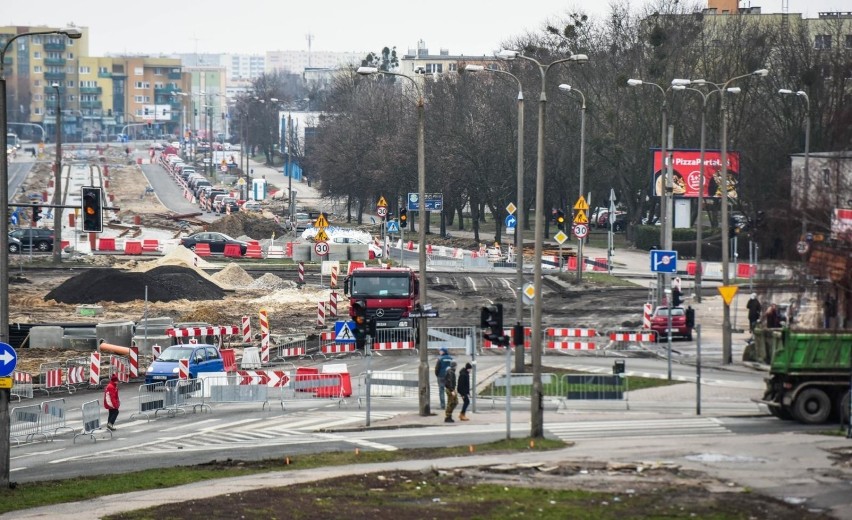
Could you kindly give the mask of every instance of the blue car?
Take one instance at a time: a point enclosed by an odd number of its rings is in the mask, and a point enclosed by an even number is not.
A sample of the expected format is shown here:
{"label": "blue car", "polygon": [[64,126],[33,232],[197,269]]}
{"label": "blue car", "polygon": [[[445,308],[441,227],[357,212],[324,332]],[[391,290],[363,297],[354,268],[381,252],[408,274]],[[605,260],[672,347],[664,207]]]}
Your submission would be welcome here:
{"label": "blue car", "polygon": [[207,344],[187,344],[168,347],[161,354],[150,366],[146,372],[145,384],[159,383],[178,378],[179,366],[179,359],[189,359],[189,377],[194,380],[199,372],[224,372],[223,360],[219,351],[215,346]]}

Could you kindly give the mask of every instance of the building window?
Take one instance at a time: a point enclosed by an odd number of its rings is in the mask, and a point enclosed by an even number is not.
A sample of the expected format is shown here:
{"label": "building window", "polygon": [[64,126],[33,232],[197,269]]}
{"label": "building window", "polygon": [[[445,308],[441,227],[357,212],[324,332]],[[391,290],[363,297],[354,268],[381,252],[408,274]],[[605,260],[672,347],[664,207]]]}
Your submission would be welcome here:
{"label": "building window", "polygon": [[830,49],[832,44],[832,35],[816,35],[815,38],[814,49]]}
{"label": "building window", "polygon": [[40,35],[36,35],[38,36],[33,36],[29,38],[29,41],[33,44],[39,45],[42,44],[42,36]]}
{"label": "building window", "polygon": [[74,59],[74,53],[70,52],[68,53],[67,54],[67,58],[70,59]]}
{"label": "building window", "polygon": [[134,70],[134,75],[139,76],[143,76],[144,74],[144,68],[142,67],[135,67]]}
{"label": "building window", "polygon": [[34,80],[34,87],[41,87],[41,80]]}
{"label": "building window", "polygon": [[41,107],[35,107],[34,110],[34,114],[39,115],[43,114],[42,113],[42,111]]}
{"label": "building window", "polygon": [[33,97],[34,101],[42,101],[43,99],[43,95],[41,94],[35,94]]}
{"label": "building window", "polygon": [[163,75],[162,68],[158,67],[155,67],[154,70],[154,75]]}
{"label": "building window", "polygon": [[134,96],[134,102],[137,103],[143,103],[144,101],[144,96]]}
{"label": "building window", "polygon": [[37,60],[42,58],[41,52],[37,51],[34,51],[33,56],[33,58]]}
{"label": "building window", "polygon": [[74,88],[75,84],[75,81],[71,80],[67,81],[67,87],[72,88]]}
{"label": "building window", "polygon": [[98,73],[101,74],[109,74],[109,69],[106,67],[99,67],[98,69]]}
{"label": "building window", "polygon": [[162,89],[164,86],[165,85],[161,82],[155,82],[154,84],[154,88],[157,89]]}
{"label": "building window", "polygon": [[74,95],[68,95],[67,98],[68,101],[74,101],[76,100],[76,96]]}
{"label": "building window", "polygon": [[79,73],[82,74],[90,74],[91,72],[91,68],[87,66],[80,66],[79,69]]}
{"label": "building window", "polygon": [[33,68],[33,72],[36,73],[42,73],[43,71],[42,67],[40,66],[34,66]]}
{"label": "building window", "polygon": [[448,70],[452,72],[456,72],[457,70],[457,63],[452,63],[448,65]]}

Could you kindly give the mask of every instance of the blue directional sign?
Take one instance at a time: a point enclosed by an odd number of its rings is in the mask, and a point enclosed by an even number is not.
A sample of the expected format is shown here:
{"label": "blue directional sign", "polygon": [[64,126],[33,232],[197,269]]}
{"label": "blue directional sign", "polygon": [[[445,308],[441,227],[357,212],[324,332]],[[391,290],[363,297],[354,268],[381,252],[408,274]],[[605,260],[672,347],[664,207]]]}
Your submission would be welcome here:
{"label": "blue directional sign", "polygon": [[354,322],[350,321],[335,321],[335,343],[355,343],[356,341],[354,330],[355,326]]}
{"label": "blue directional sign", "polygon": [[677,267],[677,252],[672,250],[652,250],[650,252],[651,272],[667,273],[676,273]]}
{"label": "blue directional sign", "polygon": [[515,228],[517,223],[517,218],[513,215],[508,215],[505,219],[505,224],[507,228]]}
{"label": "blue directional sign", "polygon": [[399,233],[400,229],[399,228],[398,222],[395,220],[391,220],[387,222],[387,232],[390,233]]}
{"label": "blue directional sign", "polygon": [[[425,193],[425,211],[442,211],[443,207],[443,193]],[[419,193],[408,193],[407,204],[407,209],[410,211],[419,211],[420,207],[419,200]]]}
{"label": "blue directional sign", "polygon": [[15,368],[17,363],[17,355],[15,350],[8,344],[4,343],[0,343],[0,377],[5,377],[11,375]]}

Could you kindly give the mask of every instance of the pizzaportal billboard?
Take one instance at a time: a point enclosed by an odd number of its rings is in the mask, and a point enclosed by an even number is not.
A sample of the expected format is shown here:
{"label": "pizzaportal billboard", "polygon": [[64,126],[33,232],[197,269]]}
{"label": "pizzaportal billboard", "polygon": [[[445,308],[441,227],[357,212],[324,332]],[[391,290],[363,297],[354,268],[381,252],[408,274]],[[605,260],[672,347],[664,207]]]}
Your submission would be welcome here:
{"label": "pizzaportal billboard", "polygon": [[[721,152],[717,150],[705,150],[704,164],[702,169],[699,150],[676,149],[666,151],[672,156],[673,166],[673,193],[675,197],[695,198],[699,197],[699,191],[702,173],[704,177],[704,197],[722,197],[721,160]],[[739,152],[727,151],[728,198],[736,198],[740,171],[740,159]],[[662,196],[663,186],[665,180],[661,174],[662,163],[661,150],[656,148],[653,152],[653,167],[652,190],[653,195]]]}

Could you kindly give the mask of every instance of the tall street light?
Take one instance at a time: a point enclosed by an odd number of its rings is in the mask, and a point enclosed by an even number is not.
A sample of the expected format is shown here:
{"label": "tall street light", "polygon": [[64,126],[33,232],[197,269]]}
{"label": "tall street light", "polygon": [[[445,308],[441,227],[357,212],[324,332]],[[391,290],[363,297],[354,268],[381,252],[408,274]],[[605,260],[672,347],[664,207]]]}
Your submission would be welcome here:
{"label": "tall street light", "polygon": [[[420,85],[415,79],[400,73],[382,70],[375,67],[362,67],[357,68],[357,73],[362,75],[384,74],[404,78],[413,84],[417,93],[417,116],[418,120],[417,135],[418,187],[418,201],[419,205],[418,218],[418,243],[420,283],[420,310],[424,312],[427,308],[427,286],[425,232],[426,226],[425,189],[425,137],[424,96]],[[428,331],[426,319],[421,317],[418,321],[418,348],[420,360],[419,367],[419,412],[422,417],[431,415],[430,407],[428,349]]]}
{"label": "tall street light", "polygon": [[[8,160],[0,160],[0,342],[9,343],[8,260],[8,204],[9,200],[8,185]],[[7,147],[7,129],[8,125],[6,104],[7,90],[4,67],[5,63],[5,55],[14,40],[24,36],[59,34],[72,39],[78,39],[83,35],[78,28],[65,28],[67,29],[39,31],[16,34],[7,41],[0,52],[0,147],[4,154]],[[0,389],[0,489],[6,489],[9,484],[10,466],[10,427],[8,406],[10,399],[10,389]]]}
{"label": "tall street light", "polygon": [[532,346],[531,353],[533,369],[533,377],[530,418],[531,422],[531,437],[540,438],[544,437],[543,418],[543,393],[541,376],[542,332],[542,257],[544,222],[544,180],[545,176],[544,165],[544,141],[546,106],[546,82],[547,74],[554,65],[565,62],[588,63],[588,57],[583,54],[573,54],[566,58],[556,60],[546,65],[531,57],[526,56],[515,50],[502,50],[497,57],[510,60],[520,58],[531,62],[538,68],[541,78],[541,89],[539,102],[537,148],[535,216],[534,277],[534,314],[532,326]]}
{"label": "tall street light", "polygon": [[804,151],[805,157],[802,192],[802,196],[800,201],[802,210],[801,235],[800,240],[805,240],[807,235],[807,219],[809,180],[809,160],[810,138],[811,125],[809,95],[804,91],[794,91],[787,89],[781,89],[777,92],[782,95],[795,95],[803,99],[805,103],[806,112],[805,139]]}
{"label": "tall street light", "polygon": [[[752,76],[765,77],[768,73],[768,69],[759,69],[753,72],[731,78],[722,84],[721,91],[721,182],[722,191],[721,196],[721,229],[722,251],[722,277],[724,286],[729,285],[729,218],[728,214],[729,197],[727,146],[727,93],[736,93],[740,90],[728,86],[736,80]],[[732,364],[732,345],[730,311],[730,305],[723,301],[723,321],[722,325],[723,339],[723,363]]]}
{"label": "tall street light", "polygon": [[[662,95],[663,99],[661,107],[662,122],[661,129],[661,168],[660,175],[666,180],[662,184],[660,211],[661,219],[660,242],[665,250],[672,250],[672,225],[673,183],[671,165],[667,155],[667,116],[668,112],[667,93],[673,86],[689,84],[689,80],[681,79],[673,79],[670,86],[665,89],[658,84],[637,79],[628,79],[627,84],[633,86],[649,85],[657,88]],[[662,303],[662,292],[666,278],[664,274],[658,272],[657,279],[657,306]]]}
{"label": "tall street light", "polygon": [[[584,155],[586,107],[586,100],[584,94],[578,89],[574,88],[568,84],[560,84],[558,88],[565,93],[575,92],[580,95],[581,101],[580,155],[579,178],[579,195],[578,200],[584,196]],[[578,239],[577,283],[582,282],[583,258],[583,254],[584,238]],[[609,218],[613,221],[616,215],[612,214]]]}
{"label": "tall street light", "polygon": [[[710,95],[714,92],[719,92],[719,88],[714,88],[706,93],[701,90],[683,85],[676,85],[671,88],[676,91],[688,90],[698,93],[702,99],[702,107],[700,129],[700,152],[698,209],[696,223],[696,269],[694,281],[694,290],[696,302],[700,303],[702,295],[702,278],[703,274],[702,259],[703,225],[705,186],[706,120],[707,101]],[[691,82],[693,84],[715,86],[711,83],[701,80],[696,80]]]}
{"label": "tall street light", "polygon": [[54,88],[56,97],[56,153],[54,179],[53,215],[54,225],[54,243],[52,257],[54,265],[61,263],[61,239],[62,217],[63,212],[59,207],[62,203],[61,197],[62,189],[62,181],[61,177],[62,165],[62,151],[61,147],[62,141],[62,119],[60,87],[58,83],[53,83],[52,86]]}
{"label": "tall street light", "polygon": [[[518,86],[517,105],[518,114],[517,125],[517,186],[515,247],[516,251],[516,282],[517,286],[516,313],[516,321],[518,325],[523,325],[523,288],[524,284],[523,269],[523,248],[524,212],[524,106],[523,87],[518,77],[509,72],[494,68],[486,68],[480,65],[466,65],[463,71],[468,72],[476,72],[484,70],[509,76],[515,80]],[[524,358],[525,354],[523,345],[515,347],[515,373],[524,373]]]}

